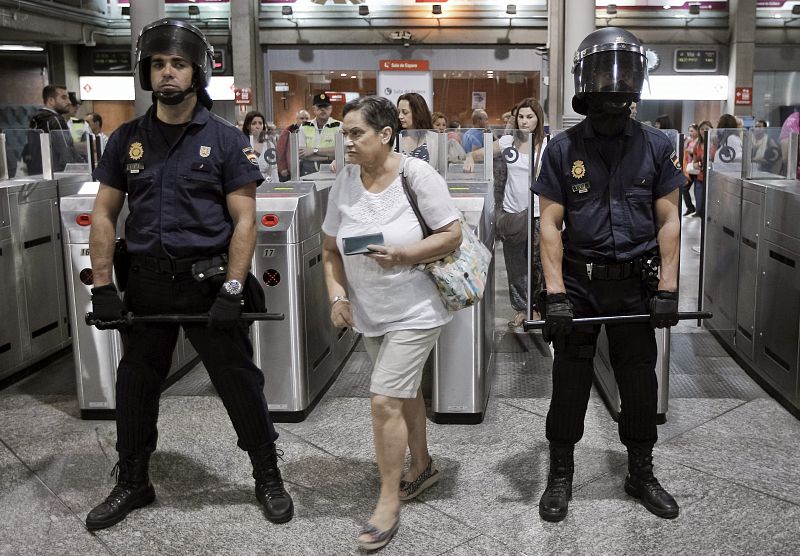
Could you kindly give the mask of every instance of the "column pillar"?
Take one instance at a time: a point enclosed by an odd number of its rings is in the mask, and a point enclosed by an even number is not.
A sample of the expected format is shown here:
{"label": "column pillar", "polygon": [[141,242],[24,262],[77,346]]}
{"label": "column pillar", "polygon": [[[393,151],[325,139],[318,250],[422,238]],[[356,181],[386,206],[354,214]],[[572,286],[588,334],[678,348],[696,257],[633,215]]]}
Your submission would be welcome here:
{"label": "column pillar", "polygon": [[752,104],[739,106],[735,105],[735,95],[736,87],[753,87],[753,81],[755,41],[756,0],[730,0],[729,5],[729,23],[730,33],[728,74],[729,78],[729,90],[724,112],[736,115],[748,115],[753,113]]}
{"label": "column pillar", "polygon": [[585,117],[576,113],[572,108],[571,102],[574,95],[574,83],[571,71],[574,54],[579,44],[587,35],[595,30],[595,0],[549,0],[548,6],[550,66],[549,79],[549,91],[547,107],[551,129],[562,129]]}
{"label": "column pillar", "polygon": [[[137,0],[130,3],[131,39],[132,62],[135,67],[136,61],[136,48],[138,37],[142,29],[147,25],[165,16],[164,3],[160,0]],[[152,92],[142,90],[139,83],[138,76],[138,68],[134,67],[135,97],[135,116],[142,116],[152,104]]]}
{"label": "column pillar", "polygon": [[[240,88],[250,88],[253,93],[253,106],[242,106],[248,110],[259,110],[259,106],[264,106],[261,82],[259,78],[259,67],[262,61],[258,44],[258,5],[257,0],[241,0],[230,3],[231,17],[231,36],[237,38],[231,42],[231,53],[233,74],[235,78],[235,87]],[[266,119],[272,119],[272,114],[265,114]]]}

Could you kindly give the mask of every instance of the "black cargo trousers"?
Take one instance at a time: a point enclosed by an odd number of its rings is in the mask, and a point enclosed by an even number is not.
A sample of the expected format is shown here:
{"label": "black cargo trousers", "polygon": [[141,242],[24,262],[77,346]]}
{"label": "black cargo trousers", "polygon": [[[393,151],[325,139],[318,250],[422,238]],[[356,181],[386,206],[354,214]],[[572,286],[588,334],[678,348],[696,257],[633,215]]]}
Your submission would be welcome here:
{"label": "black cargo trousers", "polygon": [[[173,351],[177,342],[179,326],[183,326],[189,340],[199,355],[227,411],[238,437],[238,446],[245,451],[255,450],[273,443],[278,437],[270,418],[264,393],[264,375],[252,361],[253,349],[248,334],[248,323],[242,323],[231,329],[221,330],[210,328],[205,324],[142,323],[133,325],[123,332],[124,353],[117,371],[116,391],[117,451],[123,454],[152,453],[156,448],[158,434],[157,427],[160,394],[171,365]],[[174,313],[187,314],[207,313],[214,301],[219,287],[219,281],[199,282],[193,278],[190,270],[175,273],[142,267],[134,261],[131,265],[124,304],[135,315],[145,315]]]}
{"label": "black cargo trousers", "polygon": [[[657,405],[658,385],[655,369],[658,355],[654,329],[646,323],[605,324],[610,358],[621,399],[621,410],[618,422],[620,440],[627,447],[651,448],[657,442]],[[552,443],[558,445],[574,445],[583,437],[584,420],[590,394],[597,337],[600,329],[598,325],[576,325],[570,334],[554,340],[554,360],[552,374],[552,396],[546,423],[546,437]],[[565,264],[563,274],[567,295],[572,304],[575,318],[617,315],[649,314],[650,292],[638,273],[624,279],[614,280],[589,279],[587,274],[568,269]]]}

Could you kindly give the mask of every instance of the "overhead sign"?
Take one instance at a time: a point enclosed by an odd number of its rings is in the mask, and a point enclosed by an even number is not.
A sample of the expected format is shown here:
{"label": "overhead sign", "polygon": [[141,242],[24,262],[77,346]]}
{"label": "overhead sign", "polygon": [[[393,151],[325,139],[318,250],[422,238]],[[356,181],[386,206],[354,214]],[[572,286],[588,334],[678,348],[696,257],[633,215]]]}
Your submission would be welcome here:
{"label": "overhead sign", "polygon": [[429,60],[379,60],[379,67],[380,71],[429,71]]}
{"label": "overhead sign", "polygon": [[234,88],[234,99],[236,105],[252,105],[252,88]]}
{"label": "overhead sign", "polygon": [[[79,76],[80,95],[82,100],[128,100],[133,101],[135,98],[134,77],[130,75],[126,76]],[[209,85],[206,89],[212,100],[235,100],[234,91],[233,76],[212,76]]]}
{"label": "overhead sign", "polygon": [[728,95],[728,75],[655,75],[649,77],[648,82],[643,88],[641,99],[668,100],[726,100]]}
{"label": "overhead sign", "polygon": [[117,50],[113,51],[105,50],[92,50],[91,55],[91,63],[93,72],[97,73],[112,74],[130,74],[132,70],[132,59],[130,50]]}
{"label": "overhead sign", "polygon": [[735,105],[752,106],[752,87],[735,87]]}
{"label": "overhead sign", "polygon": [[718,54],[716,50],[704,49],[675,49],[674,70],[677,72],[713,72],[717,71],[718,63]]}
{"label": "overhead sign", "polygon": [[325,91],[325,93],[331,103],[342,103],[346,102],[346,98],[345,93],[339,92]]}

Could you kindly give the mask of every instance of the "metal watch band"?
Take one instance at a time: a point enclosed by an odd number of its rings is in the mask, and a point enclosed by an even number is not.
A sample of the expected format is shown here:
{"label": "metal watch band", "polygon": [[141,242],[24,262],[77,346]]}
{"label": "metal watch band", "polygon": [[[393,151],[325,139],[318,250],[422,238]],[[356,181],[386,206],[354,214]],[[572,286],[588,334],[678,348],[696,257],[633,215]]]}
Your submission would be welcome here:
{"label": "metal watch band", "polygon": [[350,303],[350,299],[345,296],[336,296],[331,299],[330,303],[331,307],[336,303],[339,301],[342,301],[346,303]]}

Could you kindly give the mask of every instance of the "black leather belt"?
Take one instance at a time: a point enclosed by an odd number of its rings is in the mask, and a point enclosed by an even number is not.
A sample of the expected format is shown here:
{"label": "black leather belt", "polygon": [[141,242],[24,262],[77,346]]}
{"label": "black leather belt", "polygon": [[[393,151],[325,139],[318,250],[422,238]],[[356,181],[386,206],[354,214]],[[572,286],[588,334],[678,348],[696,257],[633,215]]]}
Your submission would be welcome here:
{"label": "black leather belt", "polygon": [[191,271],[194,264],[200,263],[200,267],[210,267],[227,263],[227,254],[222,254],[211,257],[201,258],[187,258],[175,259],[133,254],[131,257],[131,265],[155,272],[169,274],[177,274]]}
{"label": "black leather belt", "polygon": [[640,277],[642,270],[642,265],[640,259],[618,263],[597,263],[576,261],[565,257],[563,260],[563,267],[568,270],[570,274],[588,277],[591,280],[623,280],[633,276]]}

